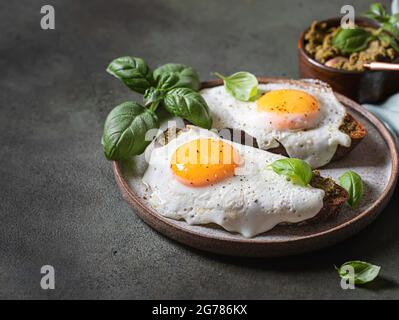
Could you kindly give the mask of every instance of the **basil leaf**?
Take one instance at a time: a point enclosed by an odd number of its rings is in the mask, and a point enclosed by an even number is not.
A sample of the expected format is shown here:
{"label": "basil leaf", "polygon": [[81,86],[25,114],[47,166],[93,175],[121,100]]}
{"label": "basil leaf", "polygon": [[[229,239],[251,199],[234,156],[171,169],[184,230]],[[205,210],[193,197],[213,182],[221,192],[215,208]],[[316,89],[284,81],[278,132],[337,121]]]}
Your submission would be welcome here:
{"label": "basil leaf", "polygon": [[292,183],[303,186],[307,186],[310,182],[313,175],[312,170],[309,164],[304,161],[300,159],[292,158],[285,158],[287,159],[282,159],[274,161],[270,166],[273,170],[277,174],[286,176]]}
{"label": "basil leaf", "polygon": [[[350,261],[346,262],[339,268],[335,267],[340,277],[344,279],[349,279],[353,276],[354,284],[364,284],[370,282],[375,279],[378,275],[381,268],[380,266],[374,265],[366,262],[360,261]],[[353,268],[354,274],[351,274],[344,266],[349,266]]]}
{"label": "basil leaf", "polygon": [[141,58],[134,57],[128,56],[120,57],[112,61],[107,68],[106,71],[110,74],[121,80],[124,84],[132,90],[142,94],[150,87],[151,87],[153,82],[152,73],[150,69]]}
{"label": "basil leaf", "polygon": [[154,70],[153,75],[157,83],[157,87],[168,88],[178,88],[182,87],[189,88],[195,91],[199,91],[200,85],[199,76],[194,68],[181,64],[168,63],[168,64],[163,65]]}
{"label": "basil leaf", "polygon": [[179,116],[189,121],[193,124],[205,128],[210,129],[212,125],[212,118],[208,106],[206,102],[200,94],[191,89],[187,88],[176,88],[167,92],[165,97],[163,101],[164,106],[167,111],[176,116]]}
{"label": "basil leaf", "polygon": [[179,87],[180,76],[176,73],[172,73],[165,73],[161,74],[156,78],[157,80],[156,88],[163,90],[167,90]]}
{"label": "basil leaf", "polygon": [[368,31],[364,29],[360,28],[353,29],[342,29],[336,34],[332,40],[332,45],[341,51],[342,53],[347,54],[360,51],[366,48],[368,44],[373,38],[372,34]]}
{"label": "basil leaf", "polygon": [[390,24],[395,25],[398,23],[399,23],[399,12],[395,14],[390,17],[389,22]]}
{"label": "basil leaf", "polygon": [[384,7],[381,3],[375,3],[371,4],[369,9],[366,13],[365,15],[370,18],[376,20],[380,22],[383,22],[387,20],[387,15],[386,11]]}
{"label": "basil leaf", "polygon": [[249,101],[257,97],[258,90],[257,92],[258,81],[256,77],[252,74],[247,72],[238,72],[226,77],[216,72],[213,74],[222,79],[223,79],[225,88],[232,96],[241,101]]}
{"label": "basil leaf", "polygon": [[108,160],[119,160],[126,159],[132,156],[137,155],[142,153],[150,142],[145,137],[148,130],[160,127],[159,126],[157,116],[153,112],[134,102],[125,102],[113,108],[106,119],[102,139],[103,147],[105,155]]}
{"label": "basil leaf", "polygon": [[397,41],[393,36],[386,34],[382,34],[378,35],[378,37],[381,41],[385,41],[385,42],[389,43],[390,46],[398,52],[399,52],[399,45]]}
{"label": "basil leaf", "polygon": [[396,27],[396,26],[389,23],[385,23],[382,25],[382,29],[388,32],[396,37],[399,37],[399,28]]}
{"label": "basil leaf", "polygon": [[361,177],[356,173],[352,171],[348,171],[339,177],[339,184],[349,193],[349,197],[348,204],[354,209],[362,197],[363,195],[363,183]]}

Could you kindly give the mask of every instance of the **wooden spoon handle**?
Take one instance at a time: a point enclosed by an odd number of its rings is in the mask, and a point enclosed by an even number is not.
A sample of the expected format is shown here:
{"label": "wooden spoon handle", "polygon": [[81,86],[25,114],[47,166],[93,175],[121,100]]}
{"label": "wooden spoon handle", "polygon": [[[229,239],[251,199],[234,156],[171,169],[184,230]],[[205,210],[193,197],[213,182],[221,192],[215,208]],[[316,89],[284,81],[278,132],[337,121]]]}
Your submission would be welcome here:
{"label": "wooden spoon handle", "polygon": [[399,71],[399,64],[390,63],[378,62],[370,62],[372,63],[368,63],[364,64],[364,67],[369,69],[372,70],[380,70],[395,71]]}

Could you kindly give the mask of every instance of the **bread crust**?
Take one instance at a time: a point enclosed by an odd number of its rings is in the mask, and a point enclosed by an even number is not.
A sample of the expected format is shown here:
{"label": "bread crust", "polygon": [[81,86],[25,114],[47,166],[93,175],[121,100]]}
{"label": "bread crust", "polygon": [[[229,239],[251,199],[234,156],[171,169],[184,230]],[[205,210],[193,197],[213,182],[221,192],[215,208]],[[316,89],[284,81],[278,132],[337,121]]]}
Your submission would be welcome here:
{"label": "bread crust", "polygon": [[[342,124],[339,129],[343,132],[349,135],[351,139],[351,146],[347,147],[340,145],[338,146],[336,151],[331,161],[339,160],[343,158],[353,150],[367,134],[367,132],[364,126],[356,120],[353,116],[348,113],[346,113]],[[269,149],[267,151],[274,153],[283,155],[288,157],[288,154],[285,148],[280,144],[278,147]]]}
{"label": "bread crust", "polygon": [[347,191],[336,183],[333,179],[320,176],[319,170],[314,170],[312,179],[310,185],[315,188],[321,189],[325,191],[325,195],[323,199],[323,207],[316,216],[304,222],[308,223],[312,223],[322,221],[330,218],[337,214],[339,210],[345,203],[349,198],[349,195]]}

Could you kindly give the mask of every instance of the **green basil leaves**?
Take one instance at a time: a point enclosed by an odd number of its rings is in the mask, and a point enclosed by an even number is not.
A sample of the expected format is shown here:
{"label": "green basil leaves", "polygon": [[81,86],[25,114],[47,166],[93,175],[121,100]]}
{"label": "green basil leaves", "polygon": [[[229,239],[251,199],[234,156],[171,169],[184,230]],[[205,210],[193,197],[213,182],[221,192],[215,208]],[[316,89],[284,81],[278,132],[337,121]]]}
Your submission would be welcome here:
{"label": "green basil leaves", "polygon": [[352,171],[348,171],[339,177],[339,184],[348,192],[349,196],[348,204],[353,208],[355,208],[361,199],[363,195],[363,183],[361,177],[356,173]]}
{"label": "green basil leaves", "polygon": [[107,68],[107,72],[119,79],[132,90],[142,94],[145,106],[132,102],[126,102],[114,108],[109,114],[105,123],[102,142],[106,158],[110,160],[119,160],[128,158],[142,153],[150,142],[145,138],[147,130],[159,128],[158,119],[155,113],[158,107],[162,106],[173,115],[182,117],[195,125],[209,129],[212,125],[212,120],[208,106],[198,91],[201,86],[197,72],[192,68],[182,64],[169,63],[156,68],[153,73],[143,59],[137,57],[125,56],[113,60]]}
{"label": "green basil leaves", "polygon": [[141,58],[126,56],[125,57],[121,57],[114,60],[110,63],[106,70],[110,74],[121,80],[124,84],[132,90],[142,94],[151,86],[153,82],[152,73],[150,69]]}
{"label": "green basil leaves", "polygon": [[124,102],[113,109],[106,118],[102,140],[105,155],[108,160],[117,160],[126,159],[132,156],[137,155],[142,153],[150,142],[146,137],[148,130],[159,128],[158,119],[155,113],[134,102]]}
{"label": "green basil leaves", "polygon": [[387,22],[390,20],[390,16],[387,13],[384,7],[381,3],[375,3],[371,4],[369,9],[364,15],[369,18],[381,23]]}
{"label": "green basil leaves", "polygon": [[373,281],[378,275],[380,271],[381,267],[373,264],[361,261],[350,261],[345,263],[340,267],[335,267],[338,273],[341,278],[346,279],[353,280],[353,284],[364,284]]}
{"label": "green basil leaves", "polygon": [[399,52],[399,44],[398,40],[399,36],[399,29],[397,25],[399,22],[399,12],[393,15],[389,15],[382,4],[378,3],[371,4],[369,9],[364,15],[380,24],[380,28],[375,32],[375,36],[381,41],[387,42],[392,48]]}
{"label": "green basil leaves", "polygon": [[188,66],[180,64],[169,63],[155,69],[153,73],[156,85],[155,87],[152,87],[146,90],[144,97],[145,103],[147,104],[164,99],[167,92],[175,88],[188,88],[198,92],[200,85],[199,78],[197,72],[192,68]]}
{"label": "green basil leaves", "polygon": [[283,159],[277,160],[270,164],[267,168],[270,167],[277,174],[286,176],[293,184],[304,186],[308,186],[311,180],[313,175],[312,170],[309,164],[304,161],[300,159],[290,158]]}
{"label": "green basil leaves", "polygon": [[389,18],[389,23],[395,25],[399,23],[399,12],[393,15]]}
{"label": "green basil leaves", "polygon": [[389,43],[389,45],[393,48],[398,52],[399,52],[399,44],[395,38],[387,34],[381,33],[383,34],[378,35],[378,37],[381,41],[385,41],[385,42]]}
{"label": "green basil leaves", "polygon": [[208,107],[205,101],[202,96],[198,93],[188,88],[176,88],[168,91],[163,102],[166,110],[175,116],[179,116],[189,121],[195,125],[205,128],[210,129],[212,125],[212,118],[209,111]]}
{"label": "green basil leaves", "polygon": [[372,34],[368,31],[362,28],[355,28],[353,29],[341,29],[335,36],[332,40],[332,45],[341,51],[342,53],[347,54],[360,51],[365,49],[370,41],[374,38]]}
{"label": "green basil leaves", "polygon": [[227,92],[229,92],[232,96],[241,101],[249,101],[257,97],[258,92],[257,89],[258,83],[257,79],[253,74],[246,72],[238,72],[226,77],[216,72],[213,74],[222,79],[223,79],[225,88]]}
{"label": "green basil leaves", "polygon": [[399,52],[399,45],[398,41],[399,35],[399,28],[396,26],[399,21],[399,13],[391,16],[386,11],[383,5],[379,3],[373,3],[364,15],[369,18],[377,22],[381,26],[376,30],[371,32],[361,27],[356,27],[352,29],[343,29],[339,30],[332,40],[333,46],[339,50],[343,54],[349,54],[366,49],[370,41],[377,39],[386,42],[394,49]]}
{"label": "green basil leaves", "polygon": [[163,65],[154,70],[153,75],[157,83],[157,87],[170,88],[179,88],[183,87],[185,88],[189,88],[195,91],[198,91],[200,87],[199,77],[196,71],[192,68],[188,66],[181,64],[168,63],[168,64]]}
{"label": "green basil leaves", "polygon": [[393,24],[389,22],[387,23],[382,24],[382,30],[388,32],[385,34],[393,35],[393,36],[398,38],[399,36],[399,28],[396,27],[396,23]]}

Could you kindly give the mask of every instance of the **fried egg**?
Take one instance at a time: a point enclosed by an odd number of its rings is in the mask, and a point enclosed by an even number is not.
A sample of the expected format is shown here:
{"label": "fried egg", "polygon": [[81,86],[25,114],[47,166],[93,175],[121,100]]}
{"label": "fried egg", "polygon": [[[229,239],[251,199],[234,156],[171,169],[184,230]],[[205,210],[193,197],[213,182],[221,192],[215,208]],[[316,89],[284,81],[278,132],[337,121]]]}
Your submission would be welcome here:
{"label": "fried egg", "polygon": [[225,90],[224,85],[201,90],[201,94],[206,101],[211,111],[214,127],[218,129],[226,128],[239,129],[256,138],[259,147],[265,150],[278,147],[280,143],[285,149],[290,157],[299,158],[305,160],[314,168],[320,167],[330,162],[339,144],[348,148],[351,143],[350,137],[339,130],[346,113],[345,107],[339,102],[328,85],[320,81],[312,80],[306,80],[298,81],[288,80],[279,82],[273,82],[258,85],[258,90],[261,94],[255,101],[243,102],[236,99]]}
{"label": "fried egg", "polygon": [[259,149],[222,139],[214,132],[192,126],[188,126],[173,139],[163,146],[151,145],[148,167],[142,179],[148,189],[150,205],[163,216],[178,220],[184,220],[190,224],[216,224],[231,232],[237,232],[246,237],[251,237],[269,230],[281,222],[290,222],[295,223],[314,217],[323,207],[324,190],[295,185],[284,177],[265,167],[274,161],[285,157]]}

